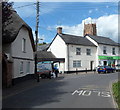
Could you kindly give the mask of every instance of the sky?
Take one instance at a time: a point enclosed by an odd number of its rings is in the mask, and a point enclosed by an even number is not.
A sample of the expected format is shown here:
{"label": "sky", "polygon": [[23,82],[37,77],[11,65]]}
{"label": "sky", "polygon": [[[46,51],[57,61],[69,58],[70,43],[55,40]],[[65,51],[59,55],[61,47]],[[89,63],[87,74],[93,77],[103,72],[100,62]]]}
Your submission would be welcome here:
{"label": "sky", "polygon": [[[51,2],[39,0],[42,2],[40,2],[39,29],[39,39],[43,39],[44,40],[39,40],[40,43],[45,42],[49,43],[52,41],[56,34],[56,28],[60,26],[63,28],[63,33],[75,35],[79,36],[83,36],[84,21],[87,25],[87,23],[96,23],[97,27],[97,35],[111,38],[112,39],[117,42],[118,42],[118,0],[109,0],[109,3],[108,0],[88,0],[83,2],[83,0],[76,0],[69,2],[61,0],[56,0],[59,2],[52,2],[55,0],[51,0]],[[17,3],[15,0],[13,6],[14,8],[22,19],[32,28],[34,37],[35,37],[36,19],[36,4],[35,0],[30,2],[25,2],[21,0],[17,0]],[[14,0],[10,0],[12,1]]]}

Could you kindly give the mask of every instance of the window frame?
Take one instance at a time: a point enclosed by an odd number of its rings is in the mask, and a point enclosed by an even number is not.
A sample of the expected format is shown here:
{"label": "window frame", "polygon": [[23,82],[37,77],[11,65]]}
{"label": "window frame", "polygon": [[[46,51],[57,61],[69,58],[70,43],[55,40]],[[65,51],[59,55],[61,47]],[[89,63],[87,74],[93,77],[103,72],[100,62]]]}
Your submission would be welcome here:
{"label": "window frame", "polygon": [[[91,49],[87,48],[86,51],[86,55],[92,55],[91,54]],[[88,50],[89,50],[89,51],[88,52]],[[88,53],[89,53],[90,54],[88,54]]]}
{"label": "window frame", "polygon": [[20,64],[20,74],[24,73],[23,72],[23,61],[21,61]]}
{"label": "window frame", "polygon": [[26,53],[26,39],[24,37],[22,40],[22,52],[25,53]]}
{"label": "window frame", "polygon": [[112,55],[116,55],[116,50],[114,46],[112,49]]}
{"label": "window frame", "polygon": [[28,61],[26,67],[26,73],[30,73],[30,61]]}
{"label": "window frame", "polygon": [[77,68],[82,66],[81,60],[73,60],[73,68]]}
{"label": "window frame", "polygon": [[76,55],[81,55],[81,48],[77,47],[76,50]]}
{"label": "window frame", "polygon": [[107,47],[105,46],[103,46],[103,54],[107,54]]}

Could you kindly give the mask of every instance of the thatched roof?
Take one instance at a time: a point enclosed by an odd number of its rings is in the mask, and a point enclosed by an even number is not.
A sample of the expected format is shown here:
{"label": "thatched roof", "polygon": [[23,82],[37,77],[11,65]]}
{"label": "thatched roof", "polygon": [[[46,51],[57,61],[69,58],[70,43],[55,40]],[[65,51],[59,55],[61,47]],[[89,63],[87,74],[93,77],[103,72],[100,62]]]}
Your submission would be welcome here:
{"label": "thatched roof", "polygon": [[17,13],[16,11],[12,10],[11,18],[4,23],[3,26],[4,26],[3,29],[2,36],[2,40],[3,44],[10,43],[11,43],[16,39],[19,32],[22,27],[26,27],[28,30],[30,39],[32,44],[33,50],[35,50],[34,39],[33,40],[32,28],[31,30],[30,26],[27,25]]}

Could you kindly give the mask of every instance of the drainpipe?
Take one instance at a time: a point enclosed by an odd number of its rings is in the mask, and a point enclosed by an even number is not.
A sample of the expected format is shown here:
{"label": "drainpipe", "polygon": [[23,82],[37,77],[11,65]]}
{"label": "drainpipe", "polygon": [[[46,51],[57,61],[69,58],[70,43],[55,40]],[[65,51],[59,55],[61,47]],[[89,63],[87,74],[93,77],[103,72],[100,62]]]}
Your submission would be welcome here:
{"label": "drainpipe", "polygon": [[67,46],[67,55],[68,67],[68,72],[69,70],[69,43]]}

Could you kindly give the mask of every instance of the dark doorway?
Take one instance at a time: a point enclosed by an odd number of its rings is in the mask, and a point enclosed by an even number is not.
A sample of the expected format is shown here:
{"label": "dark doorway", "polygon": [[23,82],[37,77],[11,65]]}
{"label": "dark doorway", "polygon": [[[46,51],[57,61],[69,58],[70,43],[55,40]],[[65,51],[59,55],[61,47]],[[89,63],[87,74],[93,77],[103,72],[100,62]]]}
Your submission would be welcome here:
{"label": "dark doorway", "polygon": [[93,65],[94,61],[90,61],[90,70],[93,70]]}
{"label": "dark doorway", "polygon": [[107,61],[106,61],[103,62],[105,67],[107,65]]}

